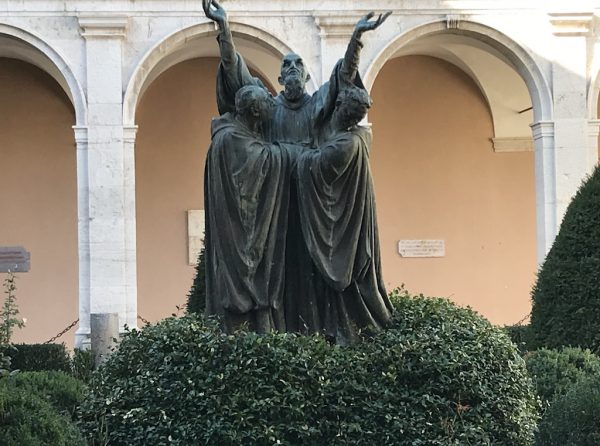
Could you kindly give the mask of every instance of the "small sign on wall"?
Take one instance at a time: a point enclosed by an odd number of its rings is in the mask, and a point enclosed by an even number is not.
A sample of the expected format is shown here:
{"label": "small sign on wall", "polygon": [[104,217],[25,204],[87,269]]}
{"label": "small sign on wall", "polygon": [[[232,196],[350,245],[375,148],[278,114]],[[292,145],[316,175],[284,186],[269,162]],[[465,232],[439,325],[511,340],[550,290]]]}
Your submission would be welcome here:
{"label": "small sign on wall", "polygon": [[398,243],[398,251],[401,256],[407,258],[445,257],[445,240],[400,240]]}
{"label": "small sign on wall", "polygon": [[204,243],[205,219],[205,210],[187,210],[188,218],[188,262],[190,266],[194,266],[197,264],[199,253],[203,249]]}
{"label": "small sign on wall", "polygon": [[11,247],[0,247],[0,273],[13,272],[15,273],[20,272],[28,272],[30,269],[30,253],[26,251],[24,247],[20,246],[15,246]]}

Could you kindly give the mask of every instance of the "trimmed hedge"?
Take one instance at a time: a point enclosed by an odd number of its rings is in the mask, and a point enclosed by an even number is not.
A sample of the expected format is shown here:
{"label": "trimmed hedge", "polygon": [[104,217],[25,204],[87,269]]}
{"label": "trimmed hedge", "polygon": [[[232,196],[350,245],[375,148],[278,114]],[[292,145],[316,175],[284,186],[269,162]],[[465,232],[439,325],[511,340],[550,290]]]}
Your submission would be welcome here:
{"label": "trimmed hedge", "polygon": [[536,346],[554,348],[565,346],[588,348],[596,352],[600,351],[600,165],[580,188],[567,209],[558,235],[540,271],[532,296],[533,301],[531,323],[533,339]]}
{"label": "trimmed hedge", "polygon": [[71,360],[64,344],[13,344],[9,345],[0,346],[0,349],[11,358],[11,369],[23,371],[46,371],[53,370],[67,372],[71,372]]}
{"label": "trimmed hedge", "polygon": [[576,348],[566,348],[559,350],[541,349],[526,355],[526,364],[544,408],[548,407],[554,399],[563,395],[574,385],[583,380],[596,376],[600,376],[600,357],[587,350]]}
{"label": "trimmed hedge", "polygon": [[61,414],[71,417],[73,416],[79,404],[83,401],[86,391],[84,383],[77,379],[62,372],[56,371],[44,371],[40,372],[21,372],[0,382],[0,386],[22,390],[29,394],[34,395],[49,403]]}
{"label": "trimmed hedge", "polygon": [[539,432],[536,439],[536,446],[554,446],[558,445],[573,446],[600,446],[600,375],[590,379],[583,380],[576,384],[564,395],[556,399],[547,411],[539,426]]}
{"label": "trimmed hedge", "polygon": [[350,347],[331,346],[323,337],[288,334],[222,333],[215,322],[192,316],[167,319],[140,332],[135,330],[125,336],[118,349],[93,376],[90,395],[81,406],[80,427],[91,444],[132,445],[274,445],[437,445],[452,446],[498,444],[515,446],[532,444],[537,416],[537,400],[523,361],[507,336],[470,310],[457,308],[443,299],[412,298],[402,292],[393,296],[397,311],[389,328]]}
{"label": "trimmed hedge", "polygon": [[66,417],[61,415],[47,402],[23,389],[5,385],[0,385],[0,444],[4,446],[84,446],[85,443],[75,425]]}

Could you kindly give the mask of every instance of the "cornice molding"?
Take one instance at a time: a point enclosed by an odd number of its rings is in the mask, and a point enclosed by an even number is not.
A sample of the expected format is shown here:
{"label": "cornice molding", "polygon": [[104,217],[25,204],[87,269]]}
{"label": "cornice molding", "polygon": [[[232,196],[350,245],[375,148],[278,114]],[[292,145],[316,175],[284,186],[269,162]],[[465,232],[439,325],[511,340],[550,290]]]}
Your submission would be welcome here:
{"label": "cornice molding", "polygon": [[556,36],[585,36],[591,33],[593,26],[594,12],[571,12],[569,13],[549,13],[550,21],[553,26],[553,31]]}
{"label": "cornice molding", "polygon": [[111,38],[124,38],[125,36],[128,24],[128,18],[124,16],[81,16],[78,18],[81,31],[81,35],[86,38],[92,37]]}
{"label": "cornice molding", "polygon": [[359,13],[335,14],[328,13],[324,14],[320,14],[317,12],[313,14],[316,23],[320,30],[320,35],[323,37],[342,37],[347,38],[351,36],[358,21],[363,15]]}

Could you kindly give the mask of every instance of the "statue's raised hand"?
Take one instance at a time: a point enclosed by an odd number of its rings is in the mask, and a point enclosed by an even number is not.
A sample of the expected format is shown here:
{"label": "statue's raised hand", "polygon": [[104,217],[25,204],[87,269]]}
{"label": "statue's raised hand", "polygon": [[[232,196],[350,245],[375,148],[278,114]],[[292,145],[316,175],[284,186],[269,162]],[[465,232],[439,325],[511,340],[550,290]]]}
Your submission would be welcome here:
{"label": "statue's raised hand", "polygon": [[391,10],[383,14],[379,14],[378,18],[374,20],[370,20],[375,16],[375,12],[371,12],[361,18],[357,23],[354,32],[357,37],[360,37],[365,31],[369,31],[377,29],[391,14]]}
{"label": "statue's raised hand", "polygon": [[226,12],[222,6],[215,0],[202,0],[203,7],[206,17],[214,21],[222,28],[227,22],[227,16]]}

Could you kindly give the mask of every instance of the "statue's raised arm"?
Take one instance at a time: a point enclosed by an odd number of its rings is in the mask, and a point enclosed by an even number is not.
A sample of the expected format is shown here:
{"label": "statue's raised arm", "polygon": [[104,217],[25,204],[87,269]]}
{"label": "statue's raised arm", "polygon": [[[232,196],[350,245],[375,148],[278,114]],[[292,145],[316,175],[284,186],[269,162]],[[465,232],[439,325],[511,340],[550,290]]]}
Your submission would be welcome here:
{"label": "statue's raised arm", "polygon": [[206,17],[216,22],[219,28],[219,33],[217,39],[219,45],[221,60],[218,71],[217,80],[217,102],[219,113],[222,114],[235,111],[235,94],[242,87],[246,85],[254,85],[265,88],[261,81],[251,75],[244,60],[236,50],[230,28],[226,11],[216,0],[202,0],[203,7]]}
{"label": "statue's raised arm", "polygon": [[363,46],[361,39],[362,36],[365,32],[375,30],[391,15],[391,11],[379,15],[375,20],[370,20],[375,16],[375,12],[371,12],[361,18],[356,25],[348,45],[342,65],[340,73],[344,81],[350,84],[354,83],[358,69],[360,58],[360,52]]}

